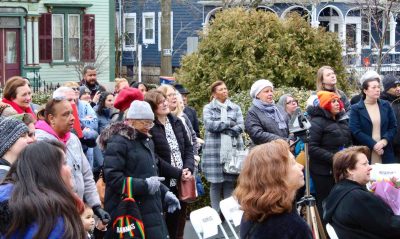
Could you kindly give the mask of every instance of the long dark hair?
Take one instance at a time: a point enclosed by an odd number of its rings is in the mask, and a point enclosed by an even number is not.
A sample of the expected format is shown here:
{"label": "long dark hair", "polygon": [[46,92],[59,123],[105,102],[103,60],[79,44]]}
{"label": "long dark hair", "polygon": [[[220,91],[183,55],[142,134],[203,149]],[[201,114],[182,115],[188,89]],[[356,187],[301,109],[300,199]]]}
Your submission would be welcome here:
{"label": "long dark hair", "polygon": [[5,235],[6,239],[18,233],[26,232],[29,227],[34,223],[38,225],[38,229],[33,238],[36,239],[48,238],[50,234],[57,224],[62,219],[64,225],[63,232],[63,238],[85,238],[85,232],[83,226],[77,207],[77,198],[64,182],[60,173],[65,157],[63,153],[65,146],[57,141],[41,141],[29,145],[21,152],[16,161],[12,166],[4,182],[14,184],[13,192],[9,200],[9,207],[11,215],[10,227]]}
{"label": "long dark hair", "polygon": [[107,98],[110,95],[114,95],[111,92],[105,91],[103,92],[102,92],[99,98],[98,106],[96,112],[99,115],[103,115],[103,109],[107,108],[105,106],[105,102]]}

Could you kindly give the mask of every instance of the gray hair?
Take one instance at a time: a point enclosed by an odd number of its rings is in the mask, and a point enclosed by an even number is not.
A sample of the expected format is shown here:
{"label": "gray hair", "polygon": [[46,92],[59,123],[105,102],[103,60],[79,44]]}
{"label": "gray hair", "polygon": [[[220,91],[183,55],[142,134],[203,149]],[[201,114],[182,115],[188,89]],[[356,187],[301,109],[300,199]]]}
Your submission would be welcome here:
{"label": "gray hair", "polygon": [[281,96],[278,101],[277,104],[277,105],[281,106],[286,112],[286,102],[288,97],[295,98],[290,94],[285,94]]}
{"label": "gray hair", "polygon": [[67,92],[73,91],[74,90],[70,87],[62,86],[58,88],[53,92],[52,98],[54,99],[55,98],[60,98],[65,97]]}

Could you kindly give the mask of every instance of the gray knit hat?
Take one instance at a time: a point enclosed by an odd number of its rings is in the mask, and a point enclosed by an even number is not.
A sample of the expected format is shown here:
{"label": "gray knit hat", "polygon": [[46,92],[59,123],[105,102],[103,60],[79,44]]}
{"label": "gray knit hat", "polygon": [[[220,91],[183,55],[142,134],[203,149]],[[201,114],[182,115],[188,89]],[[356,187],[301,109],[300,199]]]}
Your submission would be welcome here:
{"label": "gray knit hat", "polygon": [[145,101],[134,100],[131,104],[127,112],[126,119],[137,119],[154,120],[154,114],[151,108],[150,104]]}
{"label": "gray knit hat", "polygon": [[12,117],[1,117],[0,120],[0,157],[4,157],[3,156],[14,144],[21,136],[29,131],[27,126],[21,121]]}

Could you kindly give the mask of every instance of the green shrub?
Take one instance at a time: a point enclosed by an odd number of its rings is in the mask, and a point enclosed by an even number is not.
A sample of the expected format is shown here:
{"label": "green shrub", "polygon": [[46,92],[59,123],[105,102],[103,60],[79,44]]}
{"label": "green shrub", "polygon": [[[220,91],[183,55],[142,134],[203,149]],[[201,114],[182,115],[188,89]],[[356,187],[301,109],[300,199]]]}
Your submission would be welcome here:
{"label": "green shrub", "polygon": [[221,10],[202,36],[197,52],[184,57],[181,62],[181,66],[176,75],[177,80],[185,85],[192,93],[190,97],[192,103],[197,109],[201,109],[210,96],[209,86],[216,80],[224,80],[232,93],[237,92],[248,91],[254,81],[261,78],[270,79],[276,87],[289,86],[307,89],[315,89],[316,71],[323,65],[331,65],[337,74],[340,89],[347,89],[345,78],[346,76],[341,54],[342,49],[336,33],[327,32],[321,28],[313,28],[300,16],[294,15],[285,19],[281,19],[274,14],[261,11],[247,10],[240,8]]}

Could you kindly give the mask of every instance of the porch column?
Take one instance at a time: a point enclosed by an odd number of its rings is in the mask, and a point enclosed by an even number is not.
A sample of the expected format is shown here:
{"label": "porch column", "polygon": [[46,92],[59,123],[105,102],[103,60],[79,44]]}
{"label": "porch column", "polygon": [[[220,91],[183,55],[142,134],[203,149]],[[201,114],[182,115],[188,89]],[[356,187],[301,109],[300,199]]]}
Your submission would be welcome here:
{"label": "porch column", "polygon": [[[36,65],[40,64],[39,63],[39,33],[38,24],[39,18],[40,17],[37,16],[33,17],[33,46],[34,54],[33,63]],[[44,47],[46,46],[41,46]]]}
{"label": "porch column", "polygon": [[32,18],[31,16],[27,16],[27,25],[26,27],[27,35],[26,39],[27,43],[26,51],[27,55],[27,65],[32,65],[33,61],[33,57],[32,40]]}
{"label": "porch column", "polygon": [[346,55],[346,23],[344,20],[344,23],[342,25],[342,31],[340,37],[340,39],[342,43],[342,55]]}
{"label": "porch column", "polygon": [[393,53],[395,52],[396,38],[395,40],[396,36],[396,27],[397,23],[394,19],[394,17],[391,17],[391,20],[389,24],[390,24],[390,48],[391,46],[390,52]]}
{"label": "porch column", "polygon": [[314,4],[312,5],[311,16],[311,26],[315,28],[316,28],[320,25],[319,24],[317,13],[316,4]]}

